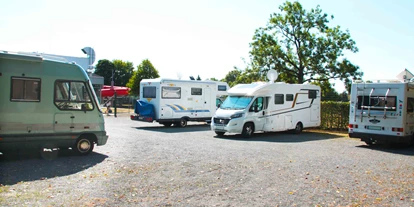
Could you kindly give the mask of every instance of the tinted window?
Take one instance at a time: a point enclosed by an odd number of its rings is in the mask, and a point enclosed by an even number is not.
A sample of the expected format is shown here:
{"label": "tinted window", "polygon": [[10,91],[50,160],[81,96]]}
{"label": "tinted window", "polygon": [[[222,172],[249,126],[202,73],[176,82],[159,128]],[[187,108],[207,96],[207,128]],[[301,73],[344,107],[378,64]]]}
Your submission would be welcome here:
{"label": "tinted window", "polygon": [[202,88],[191,88],[191,95],[202,95]]}
{"label": "tinted window", "polygon": [[32,78],[26,78],[12,77],[11,86],[11,101],[15,101],[34,102],[39,102],[40,100],[40,79]]}
{"label": "tinted window", "polygon": [[314,99],[317,98],[317,90],[309,90],[308,94],[308,98],[310,99]]}
{"label": "tinted window", "polygon": [[143,87],[143,98],[156,98],[156,87],[154,86],[150,86],[152,87]]}
{"label": "tinted window", "polygon": [[284,94],[275,94],[275,104],[284,104]]}
{"label": "tinted window", "polygon": [[294,98],[293,94],[286,94],[286,101],[293,101],[293,96]]}
{"label": "tinted window", "polygon": [[227,90],[227,86],[225,85],[218,85],[218,91],[226,91]]}

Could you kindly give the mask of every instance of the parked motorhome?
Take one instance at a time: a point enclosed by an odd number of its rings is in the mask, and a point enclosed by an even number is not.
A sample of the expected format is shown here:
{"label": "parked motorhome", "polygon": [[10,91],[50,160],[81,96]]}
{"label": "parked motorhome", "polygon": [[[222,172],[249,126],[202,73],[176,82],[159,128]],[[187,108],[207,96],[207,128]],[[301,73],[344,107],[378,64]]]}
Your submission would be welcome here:
{"label": "parked motorhome", "polygon": [[140,83],[140,99],[136,101],[135,110],[136,115],[131,115],[131,120],[151,122],[155,121],[166,126],[170,126],[173,124],[178,126],[185,127],[188,121],[209,122],[216,111],[217,105],[221,103],[220,98],[221,96],[226,95],[229,88],[228,84],[224,82],[208,81],[182,80],[159,78],[157,79],[143,79]]}
{"label": "parked motorhome", "polygon": [[307,84],[289,84],[280,82],[274,83],[272,79],[270,82],[259,82],[248,84],[239,84],[233,87],[228,91],[228,95],[224,102],[222,103],[212,119],[211,128],[218,135],[222,135],[226,133],[232,133],[241,134],[245,137],[249,137],[256,131],[272,132],[292,130],[299,134],[305,128],[312,127],[316,127],[320,125],[320,87],[315,85]]}
{"label": "parked motorhome", "polygon": [[103,114],[100,108],[90,80],[84,69],[74,63],[67,63],[62,57],[58,60],[35,54],[23,54],[0,51],[0,86],[1,90],[0,97],[0,152],[28,148],[70,148],[80,154],[88,154],[93,150],[95,142],[98,146],[106,144],[108,137],[105,130]]}
{"label": "parked motorhome", "polygon": [[368,145],[379,143],[399,143],[414,144],[414,83],[407,80],[399,80],[397,81],[379,81],[374,83],[358,82],[354,82],[351,87],[350,102],[349,129],[349,136],[353,138],[359,138]]}

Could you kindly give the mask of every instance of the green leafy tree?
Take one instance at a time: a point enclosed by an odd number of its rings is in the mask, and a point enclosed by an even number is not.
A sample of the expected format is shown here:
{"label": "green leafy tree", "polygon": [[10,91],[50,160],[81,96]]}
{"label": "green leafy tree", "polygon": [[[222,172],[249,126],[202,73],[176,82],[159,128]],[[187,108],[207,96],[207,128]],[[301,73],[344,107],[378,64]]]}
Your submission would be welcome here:
{"label": "green leafy tree", "polygon": [[132,77],[134,69],[133,63],[131,62],[119,60],[113,60],[114,70],[114,85],[121,86],[126,86],[130,78]]}
{"label": "green leafy tree", "polygon": [[209,79],[212,81],[218,81],[218,79],[213,77]]}
{"label": "green leafy tree", "polygon": [[142,79],[151,79],[160,77],[158,71],[152,64],[148,59],[146,59],[142,61],[142,63],[137,67],[137,71],[135,71],[127,84],[127,88],[128,86],[131,90],[129,94],[138,96],[139,95],[140,87],[140,83]]}
{"label": "green leafy tree", "polygon": [[328,18],[327,14],[323,13],[319,6],[309,11],[304,10],[298,1],[292,2],[287,1],[279,7],[281,13],[275,13],[271,14],[270,19],[266,27],[257,29],[250,45],[251,49],[250,56],[252,63],[252,68],[259,68],[265,74],[269,69],[276,69],[280,74],[278,79],[290,83],[300,83],[316,81],[326,81],[330,79],[339,79],[348,86],[352,79],[360,78],[363,74],[356,65],[354,65],[344,57],[344,51],[349,51],[353,53],[359,52],[355,42],[352,38],[348,30],[342,31],[340,26],[328,27],[329,19],[333,19],[333,15]]}
{"label": "green leafy tree", "polygon": [[241,75],[242,71],[236,68],[232,69],[234,70],[228,72],[225,77],[220,81],[227,82],[227,85],[228,83],[230,87],[232,87],[237,84],[236,79],[237,81],[237,77]]}
{"label": "green leafy tree", "polygon": [[95,68],[95,74],[103,77],[104,79],[104,85],[111,85],[111,81],[112,73],[113,72],[115,68],[114,64],[110,61],[106,59],[101,59],[103,60],[99,60]]}

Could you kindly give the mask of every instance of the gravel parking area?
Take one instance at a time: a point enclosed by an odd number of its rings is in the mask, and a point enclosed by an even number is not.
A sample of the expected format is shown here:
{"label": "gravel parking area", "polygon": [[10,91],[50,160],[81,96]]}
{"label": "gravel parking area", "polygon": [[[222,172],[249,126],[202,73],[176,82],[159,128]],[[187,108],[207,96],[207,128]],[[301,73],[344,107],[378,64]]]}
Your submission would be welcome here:
{"label": "gravel parking area", "polygon": [[207,124],[199,123],[192,123],[186,128],[171,127],[167,128],[155,123],[143,123],[129,120],[128,114],[119,114],[118,117],[106,116],[106,127],[110,136],[107,145],[96,147],[93,153],[87,156],[75,156],[68,150],[59,152],[59,156],[42,159],[34,152],[23,152],[13,155],[0,155],[0,206],[414,206],[414,147],[386,146],[366,147],[363,142],[341,135],[306,131],[299,135],[287,133],[259,133],[247,140],[238,135],[232,135],[217,137]]}

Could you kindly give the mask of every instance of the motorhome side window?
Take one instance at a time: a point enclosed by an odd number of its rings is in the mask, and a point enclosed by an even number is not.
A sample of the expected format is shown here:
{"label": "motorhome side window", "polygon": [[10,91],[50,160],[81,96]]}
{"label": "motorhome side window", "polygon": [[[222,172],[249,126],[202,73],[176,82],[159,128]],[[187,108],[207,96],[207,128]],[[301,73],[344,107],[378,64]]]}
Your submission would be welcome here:
{"label": "motorhome side window", "polygon": [[85,82],[59,80],[55,81],[54,92],[54,105],[61,110],[77,110],[88,111],[93,110],[94,106],[92,103],[90,90],[88,86]]}
{"label": "motorhome side window", "polygon": [[410,113],[414,112],[414,98],[407,98],[407,112]]}
{"label": "motorhome side window", "polygon": [[273,102],[277,105],[280,104],[284,104],[284,94],[275,94],[274,98],[275,96],[275,102]]}
{"label": "motorhome side window", "polygon": [[391,111],[396,111],[396,96],[371,96],[358,96],[358,109],[362,109],[365,110],[369,108],[371,109],[369,110],[383,110],[385,109]]}
{"label": "motorhome side window", "polygon": [[227,91],[227,86],[225,85],[218,85],[218,91]]}
{"label": "motorhome side window", "polygon": [[286,101],[293,101],[293,96],[294,98],[293,94],[286,94]]}
{"label": "motorhome side window", "polygon": [[11,101],[32,102],[39,102],[40,100],[40,87],[41,83],[40,79],[36,78],[28,78],[16,77],[12,77],[11,80],[11,98],[10,96]]}
{"label": "motorhome side window", "polygon": [[180,99],[181,97],[181,88],[179,87],[162,87],[162,98],[165,99]]}
{"label": "motorhome side window", "polygon": [[152,87],[143,87],[143,98],[156,98],[156,87],[154,86],[150,86]]}
{"label": "motorhome side window", "polygon": [[263,97],[260,97],[256,98],[254,102],[252,104],[249,111],[259,111],[263,110],[264,104],[264,99]]}
{"label": "motorhome side window", "polygon": [[308,98],[311,99],[316,99],[317,97],[317,90],[309,90],[308,94]]}
{"label": "motorhome side window", "polygon": [[191,95],[202,95],[202,88],[191,88]]}

